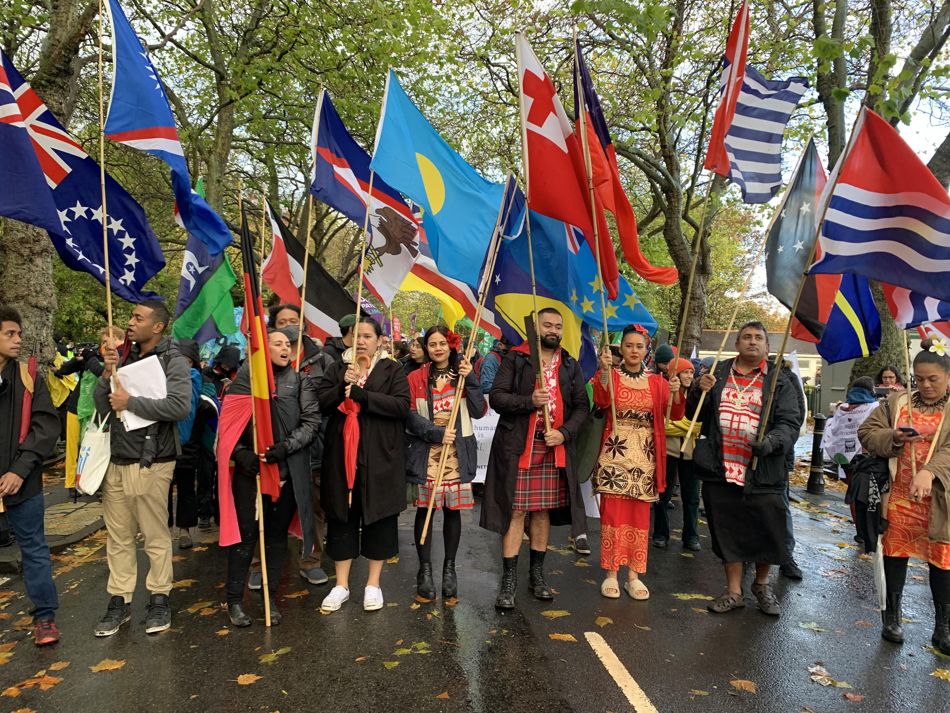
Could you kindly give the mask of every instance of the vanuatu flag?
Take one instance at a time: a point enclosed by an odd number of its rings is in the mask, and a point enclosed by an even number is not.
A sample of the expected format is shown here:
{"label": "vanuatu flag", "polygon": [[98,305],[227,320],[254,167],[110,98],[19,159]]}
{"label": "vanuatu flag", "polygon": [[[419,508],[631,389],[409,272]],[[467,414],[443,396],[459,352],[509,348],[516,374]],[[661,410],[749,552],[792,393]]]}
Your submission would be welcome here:
{"label": "vanuatu flag", "polygon": [[[242,205],[241,246],[245,292],[244,320],[247,332],[251,393],[257,453],[262,454],[274,443],[271,408],[271,397],[274,392],[274,378],[269,354],[265,321],[254,257],[254,242],[249,232],[246,214]],[[261,483],[262,493],[271,496],[276,502],[280,489],[278,465],[261,462]]]}

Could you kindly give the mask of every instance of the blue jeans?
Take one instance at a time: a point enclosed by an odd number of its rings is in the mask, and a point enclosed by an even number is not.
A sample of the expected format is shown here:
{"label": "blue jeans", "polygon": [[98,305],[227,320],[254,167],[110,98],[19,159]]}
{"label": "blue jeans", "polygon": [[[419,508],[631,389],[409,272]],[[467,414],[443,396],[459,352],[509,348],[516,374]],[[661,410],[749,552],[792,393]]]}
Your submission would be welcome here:
{"label": "blue jeans", "polygon": [[58,595],[53,581],[50,551],[45,538],[44,523],[45,511],[43,494],[39,494],[7,509],[8,520],[21,550],[24,582],[27,594],[34,605],[32,613],[35,622],[45,619],[53,621],[58,605]]}

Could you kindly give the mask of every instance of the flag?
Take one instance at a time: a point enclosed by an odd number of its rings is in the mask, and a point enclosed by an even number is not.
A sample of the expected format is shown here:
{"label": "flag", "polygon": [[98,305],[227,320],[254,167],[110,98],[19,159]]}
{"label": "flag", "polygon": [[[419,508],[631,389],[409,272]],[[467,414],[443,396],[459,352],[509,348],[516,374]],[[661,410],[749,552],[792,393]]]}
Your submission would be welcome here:
{"label": "flag", "polygon": [[897,287],[885,283],[881,283],[887,305],[895,323],[903,329],[907,329],[933,322],[940,322],[950,320],[950,302],[940,300],[917,293],[902,287]]}
{"label": "flag", "polygon": [[[272,421],[271,400],[275,390],[273,372],[270,357],[264,313],[255,266],[254,245],[248,226],[246,214],[242,205],[240,244],[243,265],[245,296],[244,324],[248,336],[247,359],[249,365],[255,442],[258,454],[264,454],[274,443],[274,434]],[[280,475],[277,463],[260,462],[260,481],[262,494],[270,496],[275,503],[280,493]]]}
{"label": "flag", "polygon": [[[24,164],[17,164],[23,152],[5,143],[0,154],[0,174],[4,187],[0,194],[0,214],[33,219],[25,221],[46,228],[59,256],[71,270],[87,272],[104,284],[103,220],[107,222],[111,287],[114,294],[133,303],[157,296],[143,289],[145,283],[165,266],[164,255],[142,209],[121,186],[106,173],[106,215],[104,219],[99,166],[65,130],[5,54],[0,51],[3,75],[0,79],[0,115],[6,134],[16,139],[15,145],[22,150],[24,134],[29,137],[33,151]],[[8,187],[24,173],[30,187],[36,187],[42,175],[45,188],[37,192],[32,209],[37,214],[24,213],[21,194]],[[55,214],[50,213],[50,199],[55,207]]]}
{"label": "flag", "polygon": [[[369,186],[371,157],[352,137],[341,120],[327,92],[323,90],[318,100],[312,135],[315,170],[310,190],[315,197],[344,215],[362,228],[366,218],[366,197]],[[369,228],[370,238],[367,254],[367,270],[364,276],[366,286],[385,306],[390,304],[418,254],[418,221],[401,195],[377,175],[373,180]]]}
{"label": "flag", "polygon": [[950,281],[945,277],[950,269],[950,198],[946,190],[889,123],[872,111],[862,107],[846,151],[842,155],[833,177],[820,239],[823,256],[811,269],[816,273],[851,273],[882,281],[942,300],[950,300]]}
{"label": "flag", "polygon": [[189,234],[207,246],[210,256],[219,255],[232,240],[231,232],[223,221],[197,192],[193,190],[176,123],[160,79],[145,49],[136,35],[117,0],[108,0],[107,7],[113,31],[113,57],[114,79],[108,115],[104,129],[105,135],[112,140],[149,153],[163,160],[171,168],[171,180],[180,219]]}
{"label": "flag", "polygon": [[[172,326],[172,335],[178,339],[193,339],[200,343],[236,333],[238,329],[234,314],[234,307],[231,291],[237,280],[230,263],[223,252],[213,257],[205,244],[189,233],[184,254],[175,313],[176,318]],[[202,195],[202,181],[199,177],[197,192]],[[176,210],[176,219],[180,219]]]}
{"label": "flag", "polygon": [[749,15],[748,0],[742,0],[742,4],[735,19],[728,38],[723,63],[720,94],[720,103],[715,113],[705,160],[704,168],[725,177],[730,177],[731,163],[725,143],[726,138],[735,116],[739,97],[745,77],[749,30]]}
{"label": "flag", "polygon": [[[768,291],[788,309],[792,308],[815,241],[819,207],[819,198],[826,181],[826,173],[814,143],[810,140],[796,168],[789,185],[776,211],[766,243],[766,274]],[[794,317],[802,329],[792,329],[796,337],[813,342],[820,340],[825,323],[829,317],[840,280],[840,276],[818,276],[808,275]]]}
{"label": "flag", "polygon": [[[355,314],[356,308],[355,301],[347,292],[327,271],[320,262],[311,256],[307,266],[306,304],[303,312],[309,335],[325,340],[339,334],[338,322],[343,316]],[[272,248],[263,265],[263,278],[266,285],[285,303],[300,305],[300,292],[303,281],[304,246],[268,206],[267,211],[272,233]]]}
{"label": "flag", "polygon": [[[600,201],[595,195],[593,208],[590,203],[586,164],[580,139],[572,128],[552,82],[524,36],[517,32],[515,41],[519,68],[521,121],[526,138],[524,160],[529,207],[537,212],[579,227],[587,239],[596,258],[598,240],[603,273],[609,296],[615,299],[618,288],[618,272],[615,249]],[[595,241],[592,215],[596,215],[598,236]],[[602,182],[595,174],[595,180]]]}
{"label": "flag", "polygon": [[822,337],[817,346],[818,353],[828,362],[832,363],[870,356],[880,347],[882,330],[879,316],[867,280],[863,277],[852,275],[844,275]]}
{"label": "flag", "polygon": [[406,94],[394,73],[391,69],[387,79],[382,111],[371,168],[388,183],[423,208],[422,222],[433,258],[442,274],[474,287],[490,243],[505,193],[505,186],[486,180],[443,140]]}
{"label": "flag", "polygon": [[950,338],[950,321],[943,321],[939,322],[928,322],[916,327],[921,340],[925,339],[935,337],[946,343]]}
{"label": "flag", "polygon": [[616,153],[607,124],[578,40],[576,46],[575,87],[574,91],[575,113],[579,117],[581,111],[587,112],[585,121],[595,186],[600,203],[614,215],[621,246],[625,258],[637,274],[644,279],[662,285],[670,285],[677,281],[678,273],[675,267],[654,267],[643,254],[639,245],[636,219],[631,205],[622,185]]}

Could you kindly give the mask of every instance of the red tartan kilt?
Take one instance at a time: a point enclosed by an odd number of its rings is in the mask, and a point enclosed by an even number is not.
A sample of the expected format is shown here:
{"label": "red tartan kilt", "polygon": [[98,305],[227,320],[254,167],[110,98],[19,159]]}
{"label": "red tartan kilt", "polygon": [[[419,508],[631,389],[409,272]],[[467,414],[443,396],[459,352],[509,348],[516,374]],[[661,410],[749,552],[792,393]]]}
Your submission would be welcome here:
{"label": "red tartan kilt", "polygon": [[566,479],[562,471],[555,463],[555,449],[547,447],[543,440],[533,437],[529,469],[518,469],[513,509],[528,512],[550,510],[566,506],[569,504]]}

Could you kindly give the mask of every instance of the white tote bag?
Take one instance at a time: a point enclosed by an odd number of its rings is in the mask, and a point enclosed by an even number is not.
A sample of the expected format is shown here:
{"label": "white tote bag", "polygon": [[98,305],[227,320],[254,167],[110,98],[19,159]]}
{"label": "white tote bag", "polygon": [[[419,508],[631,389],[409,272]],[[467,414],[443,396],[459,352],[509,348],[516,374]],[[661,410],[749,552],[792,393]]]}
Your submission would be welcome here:
{"label": "white tote bag", "polygon": [[76,488],[79,493],[86,495],[92,495],[97,492],[104,478],[111,459],[111,449],[110,434],[107,428],[108,419],[103,419],[100,423],[95,416],[84,434],[80,447],[76,475]]}

